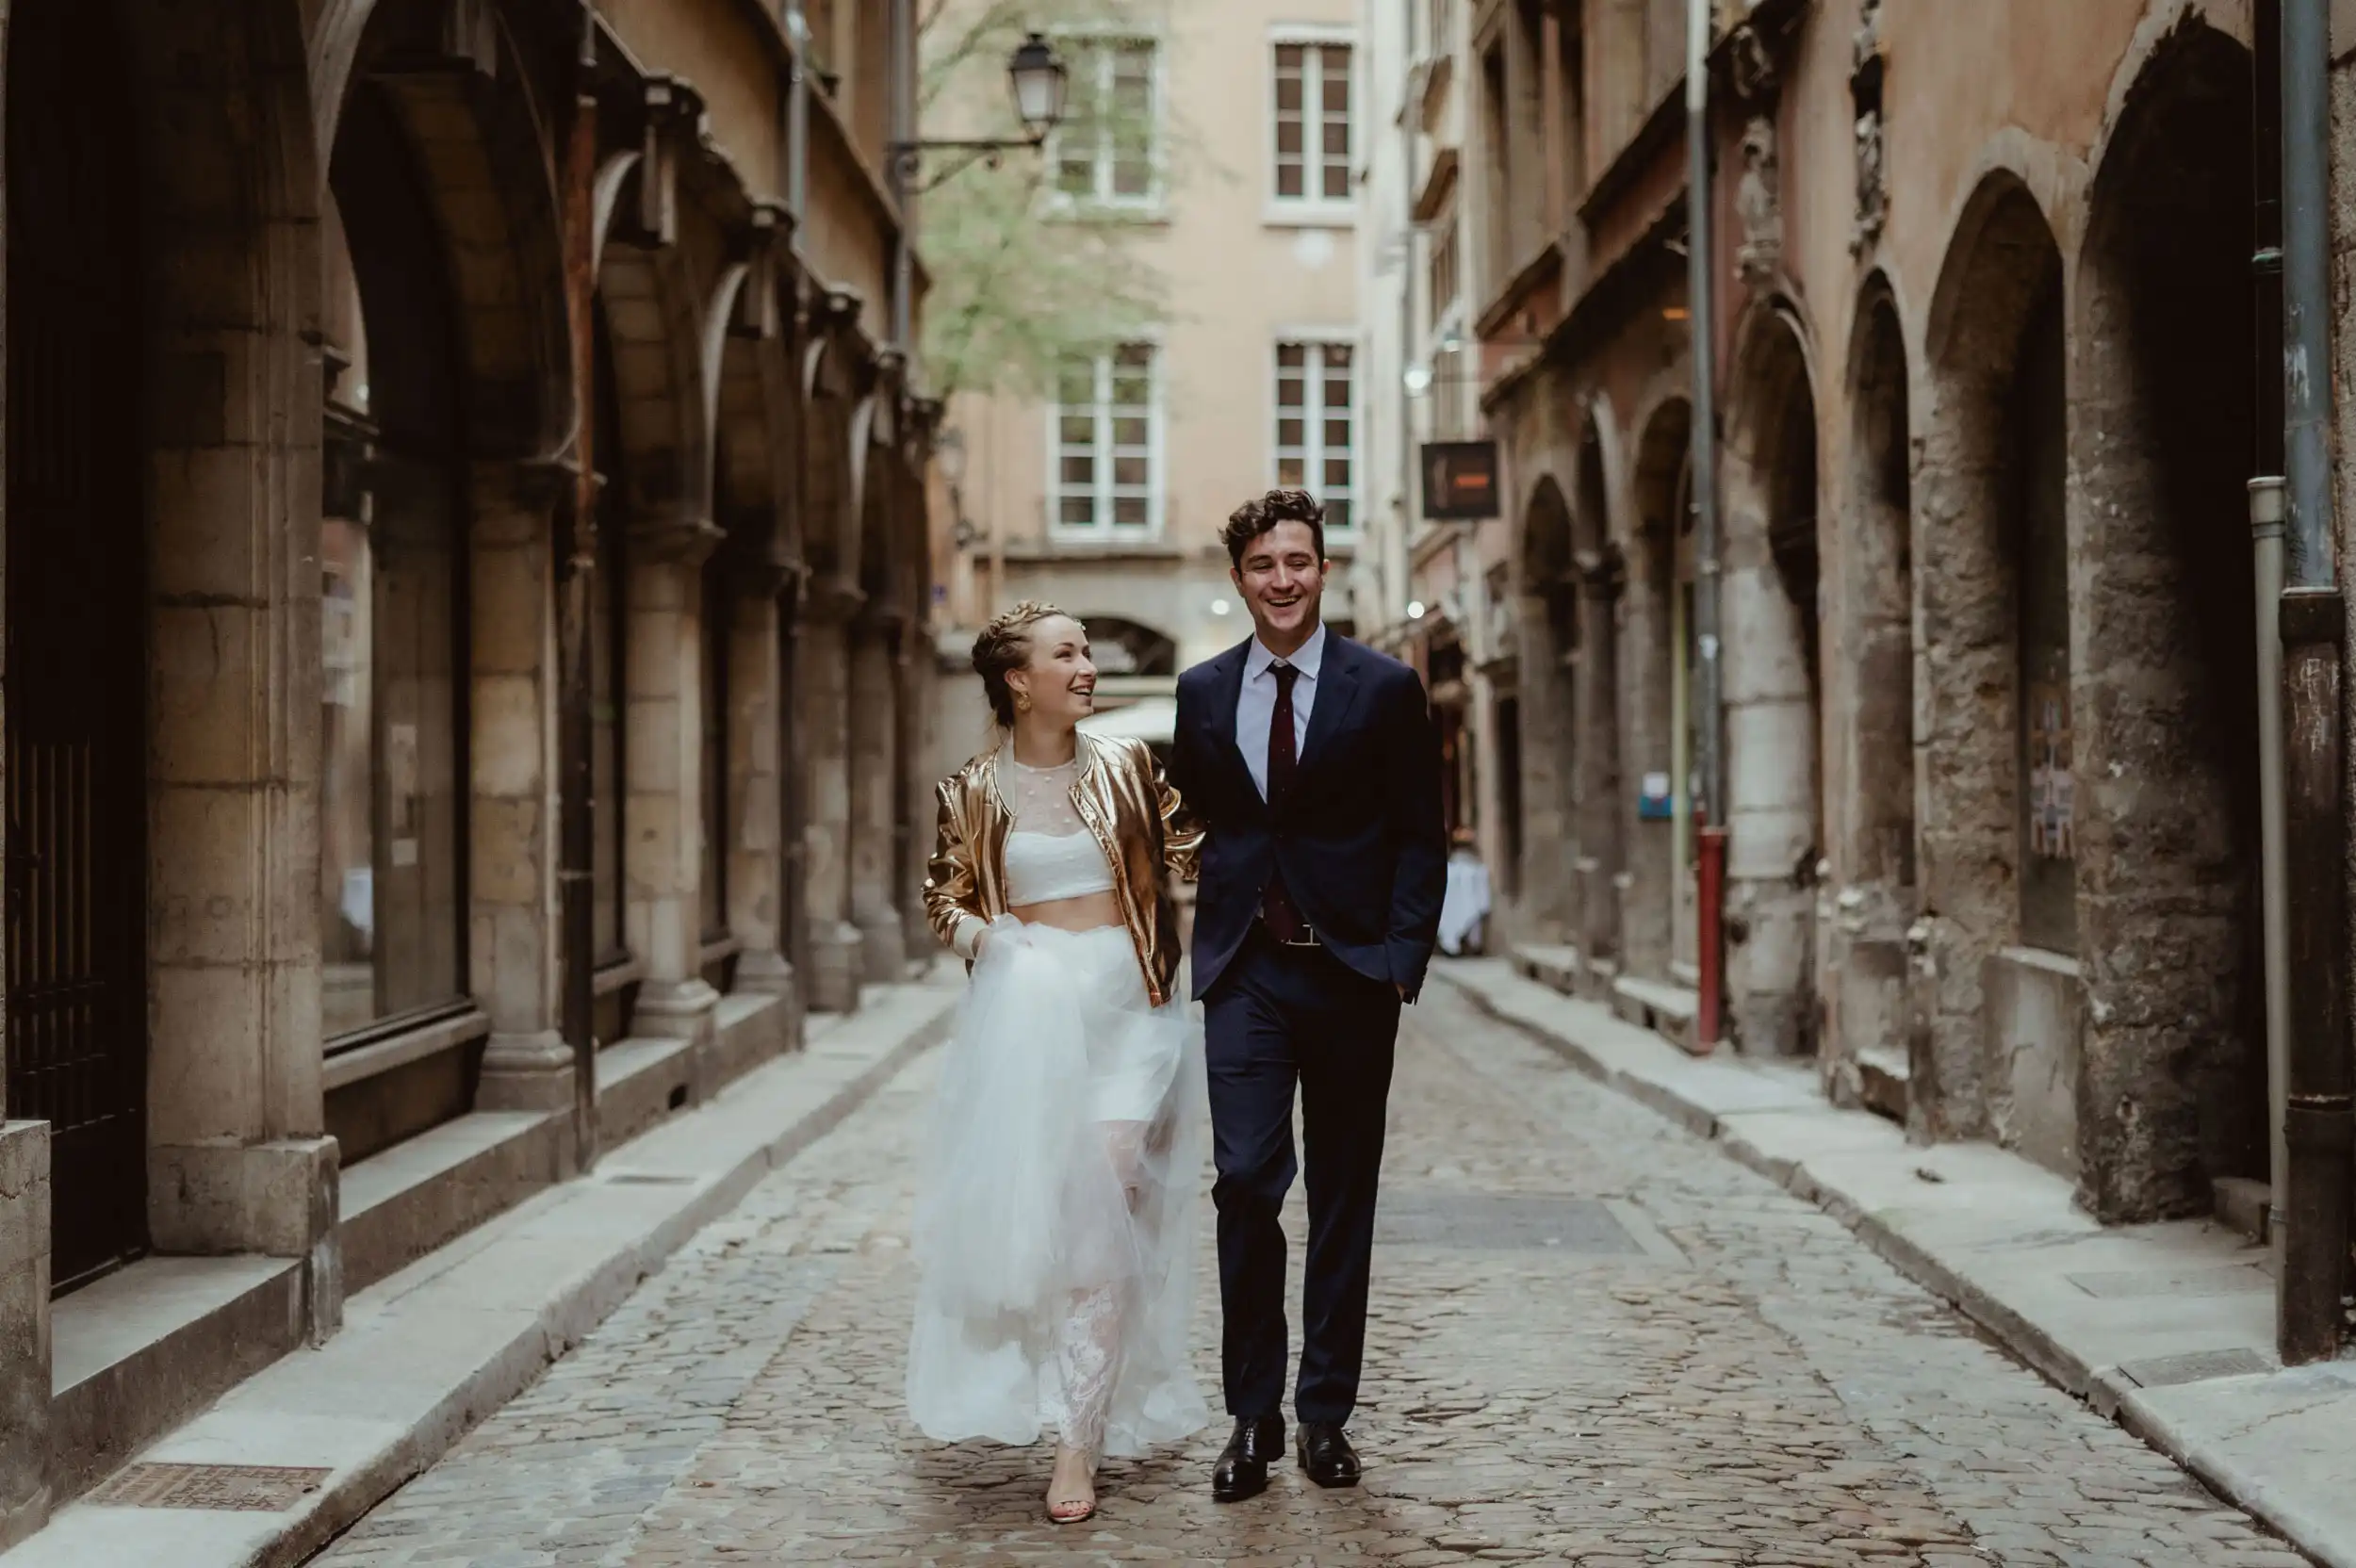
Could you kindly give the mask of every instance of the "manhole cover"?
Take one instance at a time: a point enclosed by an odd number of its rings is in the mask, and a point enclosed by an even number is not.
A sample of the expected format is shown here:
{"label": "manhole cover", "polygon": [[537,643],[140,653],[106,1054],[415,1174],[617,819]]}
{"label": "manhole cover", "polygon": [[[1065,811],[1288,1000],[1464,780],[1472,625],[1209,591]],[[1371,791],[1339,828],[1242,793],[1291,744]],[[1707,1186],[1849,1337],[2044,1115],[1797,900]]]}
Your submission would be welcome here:
{"label": "manhole cover", "polygon": [[1378,1211],[1377,1240],[1386,1245],[1492,1250],[1547,1249],[1583,1254],[1639,1256],[1648,1250],[1603,1200],[1583,1198],[1413,1190],[1382,1196]]}
{"label": "manhole cover", "polygon": [[2259,1352],[2243,1347],[2146,1359],[2120,1364],[2119,1371],[2143,1388],[2169,1387],[2226,1378],[2267,1373],[2275,1368],[2272,1363]]}
{"label": "manhole cover", "polygon": [[2207,1298],[2272,1290],[2271,1281],[2256,1267],[2233,1266],[2198,1269],[2102,1272],[2069,1275],[2070,1282],[2090,1296],[2102,1298]]}
{"label": "manhole cover", "polygon": [[321,1486],[333,1471],[319,1468],[143,1462],[130,1465],[88,1495],[87,1502],[108,1507],[272,1512],[285,1511]]}

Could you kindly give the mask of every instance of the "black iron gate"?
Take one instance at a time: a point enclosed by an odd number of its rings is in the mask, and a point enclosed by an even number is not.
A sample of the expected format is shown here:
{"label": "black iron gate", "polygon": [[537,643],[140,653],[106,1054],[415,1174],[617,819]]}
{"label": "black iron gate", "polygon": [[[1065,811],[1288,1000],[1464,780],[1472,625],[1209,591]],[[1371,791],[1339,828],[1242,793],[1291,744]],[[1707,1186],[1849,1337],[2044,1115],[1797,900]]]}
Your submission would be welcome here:
{"label": "black iron gate", "polygon": [[6,646],[6,1053],[8,1117],[52,1123],[53,1274],[60,1292],[137,1255],[145,1246],[145,599],[136,167],[129,141],[134,106],[104,88],[121,55],[105,32],[101,7],[75,0],[37,0],[11,18],[7,91],[8,331]]}

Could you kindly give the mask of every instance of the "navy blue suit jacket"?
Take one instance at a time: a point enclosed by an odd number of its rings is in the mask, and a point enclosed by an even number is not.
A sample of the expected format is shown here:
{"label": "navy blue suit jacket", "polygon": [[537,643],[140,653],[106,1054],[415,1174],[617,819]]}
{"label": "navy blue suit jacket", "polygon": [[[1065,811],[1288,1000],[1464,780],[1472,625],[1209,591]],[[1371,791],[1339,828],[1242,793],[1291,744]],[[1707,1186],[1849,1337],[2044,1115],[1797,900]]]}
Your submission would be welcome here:
{"label": "navy blue suit jacket", "polygon": [[1327,949],[1360,974],[1399,986],[1411,999],[1420,991],[1434,946],[1447,873],[1438,743],[1423,686],[1410,666],[1329,630],[1305,738],[1292,786],[1282,800],[1263,801],[1235,739],[1237,713],[1249,641],[1187,671],[1180,678],[1169,777],[1207,832],[1202,854],[1192,969],[1195,997],[1207,995],[1249,936],[1271,876],[1280,868],[1296,906]]}

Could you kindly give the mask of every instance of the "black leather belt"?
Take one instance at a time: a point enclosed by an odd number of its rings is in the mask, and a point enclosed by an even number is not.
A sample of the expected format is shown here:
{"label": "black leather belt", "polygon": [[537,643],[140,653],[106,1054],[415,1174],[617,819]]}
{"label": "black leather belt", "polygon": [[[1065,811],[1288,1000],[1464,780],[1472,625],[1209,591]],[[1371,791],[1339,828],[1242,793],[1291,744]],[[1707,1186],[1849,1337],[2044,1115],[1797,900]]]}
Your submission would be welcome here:
{"label": "black leather belt", "polygon": [[1304,950],[1321,948],[1323,944],[1314,930],[1304,923],[1302,929],[1307,934],[1302,939],[1287,940],[1277,936],[1268,924],[1265,917],[1255,917],[1256,923],[1272,944],[1288,949]]}

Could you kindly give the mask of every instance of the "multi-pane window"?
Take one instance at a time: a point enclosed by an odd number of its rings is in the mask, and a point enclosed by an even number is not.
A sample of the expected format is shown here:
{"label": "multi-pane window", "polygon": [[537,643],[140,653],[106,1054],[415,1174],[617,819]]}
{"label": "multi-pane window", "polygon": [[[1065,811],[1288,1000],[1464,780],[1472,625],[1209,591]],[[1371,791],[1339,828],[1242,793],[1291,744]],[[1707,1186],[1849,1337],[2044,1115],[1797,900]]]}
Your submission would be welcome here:
{"label": "multi-pane window", "polygon": [[1107,355],[1068,359],[1058,376],[1052,517],[1060,529],[1147,532],[1157,525],[1159,513],[1157,355],[1153,344],[1125,344]]}
{"label": "multi-pane window", "polygon": [[1056,188],[1072,200],[1120,204],[1150,203],[1159,194],[1159,108],[1156,44],[1149,40],[1088,40],[1066,41],[1072,79],[1066,118],[1055,136],[1054,155]]}
{"label": "multi-pane window", "polygon": [[1323,502],[1329,528],[1348,529],[1354,525],[1354,443],[1353,350],[1344,343],[1294,342],[1278,345],[1276,354],[1275,437],[1276,481],[1280,487],[1307,489]]}
{"label": "multi-pane window", "polygon": [[1432,237],[1429,261],[1429,322],[1435,329],[1446,319],[1458,303],[1461,288],[1459,228],[1455,218],[1450,216]]}
{"label": "multi-pane window", "polygon": [[1351,198],[1351,47],[1344,43],[1284,42],[1275,46],[1275,197],[1282,202],[1336,204]]}

